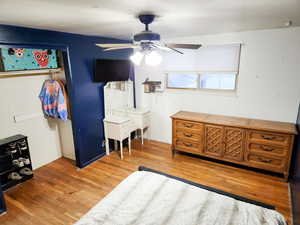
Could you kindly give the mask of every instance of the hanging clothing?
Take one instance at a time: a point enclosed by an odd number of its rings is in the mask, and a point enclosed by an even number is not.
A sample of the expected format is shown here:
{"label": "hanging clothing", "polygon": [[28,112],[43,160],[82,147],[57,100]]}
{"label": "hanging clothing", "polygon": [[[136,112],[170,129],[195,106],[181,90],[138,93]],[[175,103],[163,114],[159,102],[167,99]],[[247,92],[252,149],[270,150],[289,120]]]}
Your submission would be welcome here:
{"label": "hanging clothing", "polygon": [[60,85],[62,89],[63,93],[67,108],[68,115],[68,119],[71,119],[70,107],[68,94],[67,89],[66,81],[64,80],[57,80],[55,81],[59,82]]}
{"label": "hanging clothing", "polygon": [[43,85],[43,86],[39,95],[40,100],[41,100],[43,111],[45,115],[50,117],[57,118],[64,120],[68,120],[68,113],[66,101],[67,101],[64,95],[64,92],[59,82],[55,80],[46,80]]}

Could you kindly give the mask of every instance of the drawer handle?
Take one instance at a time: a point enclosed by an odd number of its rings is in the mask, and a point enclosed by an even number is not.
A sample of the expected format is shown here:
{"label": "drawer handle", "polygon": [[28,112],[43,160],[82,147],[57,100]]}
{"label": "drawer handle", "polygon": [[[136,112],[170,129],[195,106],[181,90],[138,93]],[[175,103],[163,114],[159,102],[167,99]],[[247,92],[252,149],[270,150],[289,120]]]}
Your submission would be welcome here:
{"label": "drawer handle", "polygon": [[184,133],[184,136],[188,137],[192,137],[194,135],[192,134]]}
{"label": "drawer handle", "polygon": [[265,151],[271,152],[272,151],[276,149],[274,148],[264,146],[261,146],[261,149]]}
{"label": "drawer handle", "polygon": [[191,147],[193,145],[191,143],[187,143],[183,142],[183,144],[187,147]]}
{"label": "drawer handle", "polygon": [[272,161],[273,160],[269,159],[258,158],[259,161],[266,163],[271,163]]}
{"label": "drawer handle", "polygon": [[270,136],[262,135],[262,138],[268,140],[273,140],[277,138],[274,136]]}
{"label": "drawer handle", "polygon": [[193,126],[193,124],[186,124],[184,123],[183,125],[188,128],[192,128]]}

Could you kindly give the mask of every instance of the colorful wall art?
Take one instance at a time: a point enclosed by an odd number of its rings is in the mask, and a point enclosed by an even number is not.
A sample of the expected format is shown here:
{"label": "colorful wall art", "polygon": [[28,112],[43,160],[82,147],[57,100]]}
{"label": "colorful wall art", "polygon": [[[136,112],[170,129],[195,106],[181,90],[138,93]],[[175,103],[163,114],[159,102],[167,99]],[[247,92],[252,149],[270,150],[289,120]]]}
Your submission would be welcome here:
{"label": "colorful wall art", "polygon": [[30,70],[49,69],[58,67],[57,60],[57,55],[56,50],[52,49],[41,49],[19,48],[1,48],[1,65],[0,67],[1,71],[13,71]]}

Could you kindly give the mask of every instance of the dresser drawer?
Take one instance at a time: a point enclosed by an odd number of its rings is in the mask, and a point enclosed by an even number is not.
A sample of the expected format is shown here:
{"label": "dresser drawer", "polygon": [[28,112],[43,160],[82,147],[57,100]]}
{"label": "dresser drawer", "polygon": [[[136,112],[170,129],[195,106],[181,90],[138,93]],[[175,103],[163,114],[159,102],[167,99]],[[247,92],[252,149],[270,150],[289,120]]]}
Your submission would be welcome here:
{"label": "dresser drawer", "polygon": [[248,158],[249,163],[253,165],[254,163],[255,167],[259,168],[273,171],[278,172],[282,171],[282,168],[283,170],[285,164],[285,160],[283,159],[279,159],[279,158],[262,155],[259,154],[249,153]]}
{"label": "dresser drawer", "polygon": [[248,133],[249,141],[254,142],[264,143],[268,144],[289,146],[290,140],[290,136],[288,135],[276,133],[266,132],[261,131],[257,131],[249,130]]}
{"label": "dresser drawer", "polygon": [[253,152],[260,152],[262,154],[267,154],[274,155],[283,156],[287,154],[289,150],[287,147],[276,145],[278,146],[273,145],[269,145],[257,143],[249,143],[248,147],[248,151]]}
{"label": "dresser drawer", "polygon": [[196,153],[201,151],[201,143],[199,142],[192,141],[184,139],[176,138],[175,141],[175,147],[176,149],[190,152],[194,152]]}
{"label": "dresser drawer", "polygon": [[198,141],[202,139],[201,136],[202,136],[201,132],[192,130],[183,129],[180,129],[176,130],[176,138],[182,138],[194,141]]}
{"label": "dresser drawer", "polygon": [[188,129],[199,130],[199,132],[201,132],[203,127],[203,124],[194,122],[180,120],[176,120],[176,126],[177,130],[179,128]]}

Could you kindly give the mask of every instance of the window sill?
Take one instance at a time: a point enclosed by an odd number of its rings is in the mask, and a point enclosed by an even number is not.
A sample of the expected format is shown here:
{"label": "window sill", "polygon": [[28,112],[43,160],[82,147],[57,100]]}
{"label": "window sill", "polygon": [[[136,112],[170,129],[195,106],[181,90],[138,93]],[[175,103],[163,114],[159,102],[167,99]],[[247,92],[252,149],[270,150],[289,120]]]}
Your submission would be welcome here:
{"label": "window sill", "polygon": [[234,90],[229,90],[211,89],[205,89],[203,88],[199,89],[181,88],[166,88],[165,91],[166,93],[175,94],[196,94],[207,95],[211,95],[227,97],[238,97],[238,93],[236,89]]}

